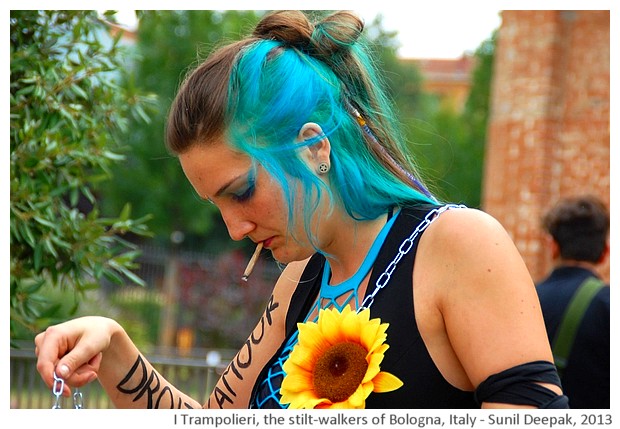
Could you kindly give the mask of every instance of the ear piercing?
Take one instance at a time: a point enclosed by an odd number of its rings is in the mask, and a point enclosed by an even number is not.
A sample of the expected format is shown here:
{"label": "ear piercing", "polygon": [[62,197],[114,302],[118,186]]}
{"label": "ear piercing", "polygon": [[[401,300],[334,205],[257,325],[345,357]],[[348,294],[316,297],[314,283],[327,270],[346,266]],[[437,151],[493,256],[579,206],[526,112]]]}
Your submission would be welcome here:
{"label": "ear piercing", "polygon": [[317,170],[319,174],[325,174],[329,171],[330,167],[330,165],[329,164],[325,162],[320,162],[322,163],[319,163]]}

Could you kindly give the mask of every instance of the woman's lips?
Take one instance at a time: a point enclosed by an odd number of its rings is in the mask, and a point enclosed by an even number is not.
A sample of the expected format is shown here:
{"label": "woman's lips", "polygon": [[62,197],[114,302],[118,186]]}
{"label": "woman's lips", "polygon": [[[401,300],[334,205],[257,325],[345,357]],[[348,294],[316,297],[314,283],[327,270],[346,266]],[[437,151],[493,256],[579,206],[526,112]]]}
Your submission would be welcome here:
{"label": "woman's lips", "polygon": [[275,237],[271,237],[263,241],[263,244],[264,248],[269,248],[274,238]]}

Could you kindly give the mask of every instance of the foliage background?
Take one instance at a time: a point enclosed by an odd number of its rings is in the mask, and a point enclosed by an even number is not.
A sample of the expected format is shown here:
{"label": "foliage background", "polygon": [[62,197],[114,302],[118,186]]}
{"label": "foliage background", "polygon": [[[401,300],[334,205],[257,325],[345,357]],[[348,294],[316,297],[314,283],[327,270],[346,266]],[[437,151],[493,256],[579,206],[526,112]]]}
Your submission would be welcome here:
{"label": "foliage background", "polygon": [[10,338],[22,337],[75,311],[76,305],[66,308],[67,299],[56,301],[50,291],[69,290],[77,297],[94,288],[105,278],[120,283],[127,281],[142,283],[131,271],[137,254],[135,245],[122,238],[125,234],[143,235],[149,233],[145,226],[146,217],[136,220],[131,217],[131,205],[126,204],[112,216],[102,217],[95,190],[110,174],[111,164],[124,160],[118,151],[130,117],[146,117],[141,106],[148,98],[119,84],[124,70],[122,52],[117,39],[101,38],[108,28],[96,13],[69,11],[11,11],[10,31],[11,73],[10,96],[10,236],[11,262],[10,291]]}

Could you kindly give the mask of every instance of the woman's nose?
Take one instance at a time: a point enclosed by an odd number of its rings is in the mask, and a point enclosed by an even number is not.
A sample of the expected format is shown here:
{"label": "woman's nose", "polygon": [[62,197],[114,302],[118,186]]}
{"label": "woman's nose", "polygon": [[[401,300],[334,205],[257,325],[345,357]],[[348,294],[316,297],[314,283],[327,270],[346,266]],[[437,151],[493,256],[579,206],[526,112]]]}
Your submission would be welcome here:
{"label": "woman's nose", "polygon": [[222,210],[222,216],[225,223],[230,236],[233,240],[238,241],[242,240],[252,232],[255,228],[255,224],[247,219],[238,212],[227,211],[226,213]]}

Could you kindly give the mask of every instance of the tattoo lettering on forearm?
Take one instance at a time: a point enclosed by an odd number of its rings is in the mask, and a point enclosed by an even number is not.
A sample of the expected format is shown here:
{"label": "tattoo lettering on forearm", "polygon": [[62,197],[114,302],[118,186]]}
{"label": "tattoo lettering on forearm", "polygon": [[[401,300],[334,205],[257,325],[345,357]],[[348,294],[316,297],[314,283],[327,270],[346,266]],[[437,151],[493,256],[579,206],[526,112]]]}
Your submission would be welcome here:
{"label": "tattoo lettering on forearm", "polygon": [[161,381],[159,375],[153,368],[148,375],[148,368],[141,356],[139,355],[136,361],[123,380],[116,386],[119,391],[125,394],[131,395],[136,394],[133,398],[133,402],[139,401],[142,397],[146,395],[148,409],[159,408],[163,400],[165,404],[167,399],[171,409],[176,408],[193,408],[190,404],[184,401],[181,397],[175,398],[171,387],[167,385],[161,390]]}
{"label": "tattoo lettering on forearm", "polygon": [[[279,303],[275,302],[272,294],[269,301],[266,309],[261,318],[257,327],[251,334],[249,339],[245,342],[240,350],[222,375],[220,380],[223,387],[219,383],[214,389],[213,396],[219,408],[223,408],[224,403],[234,404],[233,398],[237,396],[237,394],[230,384],[227,378],[231,374],[239,380],[243,381],[243,376],[241,370],[249,367],[252,362],[252,354],[253,346],[257,346],[263,340],[266,330],[266,325],[270,327],[273,323],[272,313],[279,307]],[[209,398],[208,404],[209,408],[211,404],[211,398]]]}

